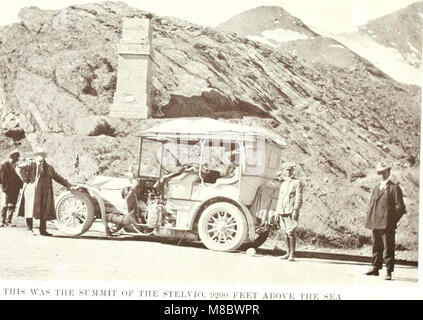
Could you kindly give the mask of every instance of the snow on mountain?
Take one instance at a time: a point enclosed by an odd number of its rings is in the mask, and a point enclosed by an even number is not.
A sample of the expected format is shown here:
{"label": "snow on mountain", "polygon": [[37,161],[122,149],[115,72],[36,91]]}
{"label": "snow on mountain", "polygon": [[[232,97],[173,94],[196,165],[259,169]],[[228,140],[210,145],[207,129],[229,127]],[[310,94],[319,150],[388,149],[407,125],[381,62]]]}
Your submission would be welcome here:
{"label": "snow on mountain", "polygon": [[279,7],[271,6],[266,7],[259,7],[244,12],[219,25],[217,28],[224,31],[236,33],[245,37],[251,40],[263,43],[279,50],[282,52],[291,54],[301,59],[315,63],[320,63],[347,69],[351,71],[356,70],[366,70],[373,74],[377,74],[380,76],[386,76],[380,70],[376,70],[370,63],[353,52],[332,38],[323,37],[308,27],[300,20]]}
{"label": "snow on mountain", "polygon": [[252,40],[264,43],[273,47],[279,47],[282,42],[303,39],[309,39],[318,35],[309,28],[299,19],[293,16],[281,8],[274,6],[262,6],[241,13],[216,27],[217,29],[229,32],[233,32],[246,37]]}
{"label": "snow on mountain", "polygon": [[343,34],[323,33],[326,36],[335,39],[356,53],[369,61],[386,73],[394,79],[400,82],[418,85],[422,85],[422,67],[421,63],[422,49],[422,36],[423,6],[421,2],[417,2],[407,7],[393,13],[371,21],[361,27],[356,32]]}
{"label": "snow on mountain", "polygon": [[[370,21],[356,32],[339,34],[309,28],[302,21],[288,13],[279,7],[260,7],[246,11],[221,24],[216,28],[229,32],[234,32],[248,38],[293,54],[302,59],[318,63],[324,63],[350,69],[367,68],[382,75],[387,75],[399,82],[421,86],[422,78],[421,54],[422,50],[422,23],[423,17],[422,2],[417,2],[403,9],[377,19]],[[368,67],[371,63],[374,67]]]}

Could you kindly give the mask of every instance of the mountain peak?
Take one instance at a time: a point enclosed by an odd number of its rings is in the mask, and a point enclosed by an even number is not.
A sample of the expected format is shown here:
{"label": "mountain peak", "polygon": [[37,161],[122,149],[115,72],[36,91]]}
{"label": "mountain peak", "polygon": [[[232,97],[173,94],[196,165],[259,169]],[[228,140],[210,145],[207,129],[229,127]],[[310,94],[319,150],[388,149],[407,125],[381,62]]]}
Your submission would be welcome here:
{"label": "mountain peak", "polygon": [[294,32],[300,34],[301,38],[305,37],[310,38],[316,36],[317,34],[309,28],[299,19],[289,13],[279,6],[260,6],[255,8],[245,11],[224,22],[217,26],[217,29],[238,34],[244,36],[262,36],[262,34],[268,30],[286,30],[291,33]]}

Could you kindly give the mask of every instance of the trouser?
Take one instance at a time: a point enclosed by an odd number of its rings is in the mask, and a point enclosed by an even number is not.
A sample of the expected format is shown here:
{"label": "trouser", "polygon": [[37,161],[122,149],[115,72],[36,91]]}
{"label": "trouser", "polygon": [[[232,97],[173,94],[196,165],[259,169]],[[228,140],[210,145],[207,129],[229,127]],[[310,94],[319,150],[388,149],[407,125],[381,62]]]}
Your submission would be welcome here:
{"label": "trouser", "polygon": [[33,218],[26,218],[26,221],[27,229],[32,231],[33,229]]}
{"label": "trouser", "polygon": [[8,224],[12,223],[13,213],[14,215],[15,206],[12,204],[8,203],[4,205],[3,206],[1,210],[1,223],[6,224],[6,223]]}
{"label": "trouser", "polygon": [[296,240],[296,231],[298,223],[297,221],[293,219],[292,214],[279,214],[279,225],[282,232],[285,233],[287,248],[287,253],[291,255],[295,254]]}
{"label": "trouser", "polygon": [[40,221],[39,230],[40,234],[45,233],[47,228],[46,227],[46,218],[45,214],[41,213],[40,217]]}
{"label": "trouser", "polygon": [[373,257],[372,264],[375,269],[382,269],[383,262],[384,260],[387,270],[392,272],[394,270],[395,256],[395,229],[374,229],[373,232],[373,247],[372,249],[373,253]]}
{"label": "trouser", "polygon": [[292,214],[280,214],[279,217],[279,225],[282,232],[286,234],[287,237],[291,236],[295,236],[295,231],[299,222],[295,221],[292,217]]}
{"label": "trouser", "polygon": [[0,196],[1,218],[1,223],[5,224],[6,223],[11,224],[17,200],[19,193],[19,189],[16,190],[14,189],[10,190],[7,191],[9,192],[1,192]]}

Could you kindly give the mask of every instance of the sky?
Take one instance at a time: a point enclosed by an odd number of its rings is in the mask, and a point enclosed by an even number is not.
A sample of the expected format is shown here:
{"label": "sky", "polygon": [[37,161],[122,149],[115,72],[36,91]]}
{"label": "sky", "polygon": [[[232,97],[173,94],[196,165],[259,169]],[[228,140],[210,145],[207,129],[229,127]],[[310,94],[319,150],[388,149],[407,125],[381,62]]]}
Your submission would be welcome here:
{"label": "sky", "polygon": [[[357,26],[364,24],[368,21],[393,12],[412,3],[417,0],[291,0],[164,0],[124,0],[129,5],[163,16],[170,16],[180,18],[195,23],[213,27],[246,10],[261,6],[270,5],[279,6],[300,19],[315,30],[338,33],[343,32],[354,31]],[[17,17],[20,7],[35,6],[45,9],[61,9],[74,4],[92,3],[96,0],[6,0],[1,2],[0,9],[0,26],[19,21]]]}

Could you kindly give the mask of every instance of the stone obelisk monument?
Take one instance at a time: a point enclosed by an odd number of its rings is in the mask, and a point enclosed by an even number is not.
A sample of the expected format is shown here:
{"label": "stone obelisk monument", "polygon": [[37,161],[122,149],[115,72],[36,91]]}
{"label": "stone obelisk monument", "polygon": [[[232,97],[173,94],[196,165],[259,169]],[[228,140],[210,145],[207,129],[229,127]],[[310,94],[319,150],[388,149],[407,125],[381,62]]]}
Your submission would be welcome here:
{"label": "stone obelisk monument", "polygon": [[122,40],[118,45],[118,63],[117,86],[114,98],[114,103],[110,109],[110,116],[116,117],[138,119],[145,119],[150,117],[151,111],[151,100],[152,56],[152,31],[150,19],[132,18],[123,18]]}

